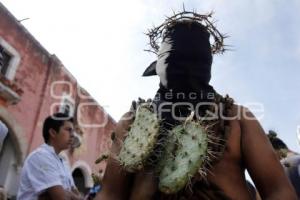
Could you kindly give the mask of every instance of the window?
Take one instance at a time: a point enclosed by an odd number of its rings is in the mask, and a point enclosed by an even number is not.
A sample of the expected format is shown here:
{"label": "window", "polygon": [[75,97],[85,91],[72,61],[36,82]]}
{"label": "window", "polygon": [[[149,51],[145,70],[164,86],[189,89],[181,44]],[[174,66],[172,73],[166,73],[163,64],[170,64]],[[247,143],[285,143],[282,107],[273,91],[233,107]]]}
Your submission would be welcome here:
{"label": "window", "polygon": [[14,79],[16,71],[19,65],[20,61],[20,56],[18,52],[7,42],[0,36],[0,74],[4,75],[7,79],[12,80]]}
{"label": "window", "polygon": [[0,73],[5,76],[7,72],[9,64],[11,60],[11,56],[0,44]]}

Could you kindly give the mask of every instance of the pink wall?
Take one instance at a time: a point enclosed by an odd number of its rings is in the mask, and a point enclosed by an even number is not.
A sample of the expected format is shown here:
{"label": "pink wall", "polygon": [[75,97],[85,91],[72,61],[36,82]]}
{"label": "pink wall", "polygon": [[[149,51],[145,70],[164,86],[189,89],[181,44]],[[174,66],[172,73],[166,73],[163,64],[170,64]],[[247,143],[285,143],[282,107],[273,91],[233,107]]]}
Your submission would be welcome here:
{"label": "pink wall", "polygon": [[[46,78],[46,73],[48,60],[44,53],[29,39],[25,32],[21,31],[20,25],[12,18],[5,13],[1,11],[0,14],[0,36],[5,40],[13,47],[17,50],[21,57],[21,61],[17,70],[14,81],[24,91],[21,101],[16,105],[11,105],[6,108],[13,114],[13,115],[18,123],[20,123],[23,129],[24,133],[27,138],[30,138],[35,125],[34,124],[35,119],[38,113],[38,106],[41,100],[40,96],[43,89],[43,83]],[[46,58],[43,63],[43,57]]]}
{"label": "pink wall", "polygon": [[[42,132],[42,125],[45,118],[50,114],[52,106],[56,103],[62,102],[58,97],[63,95],[64,93],[69,94],[74,101],[76,105],[84,105],[82,103],[97,104],[94,99],[90,98],[86,99],[89,95],[77,85],[78,83],[72,78],[58,58],[54,55],[50,55],[33,37],[0,3],[0,36],[14,48],[21,55],[21,61],[15,75],[14,83],[23,90],[21,100],[15,105],[10,105],[0,98],[0,106],[5,108],[13,117],[18,125],[22,128],[22,133],[28,144],[28,148],[26,151],[26,155],[43,143]],[[107,151],[111,143],[110,139],[110,135],[116,124],[114,120],[102,110],[100,106],[85,106],[78,110],[79,121],[85,124],[94,125],[87,127],[82,127],[82,134],[83,142],[81,146],[68,154],[72,166],[78,160],[82,160],[86,162],[93,171],[97,171],[101,168],[105,168],[105,163],[96,166],[94,163],[95,159],[102,153]],[[65,81],[71,85],[71,89],[67,84],[56,84],[55,88],[53,84],[57,81]],[[99,127],[106,118],[108,122],[103,126]],[[77,97],[79,91],[84,94]],[[51,95],[51,90],[56,96]],[[54,106],[54,111],[59,108]]]}

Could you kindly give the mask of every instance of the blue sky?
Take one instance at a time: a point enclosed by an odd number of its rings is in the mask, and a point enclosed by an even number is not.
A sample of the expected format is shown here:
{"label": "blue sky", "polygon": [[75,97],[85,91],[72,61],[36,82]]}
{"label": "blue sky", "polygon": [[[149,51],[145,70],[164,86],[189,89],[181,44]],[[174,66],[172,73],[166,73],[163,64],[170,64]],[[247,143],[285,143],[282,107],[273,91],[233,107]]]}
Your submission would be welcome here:
{"label": "blue sky", "polygon": [[220,31],[230,35],[225,44],[232,45],[233,50],[214,57],[212,80],[212,84],[219,93],[228,94],[240,104],[261,103],[264,108],[264,116],[260,121],[265,130],[274,129],[286,142],[293,150],[300,151],[296,135],[297,126],[300,125],[300,83],[299,79],[300,71],[299,67],[300,61],[300,1],[296,0],[285,1],[281,0],[266,1],[254,0],[209,0],[168,1],[150,0],[105,1],[87,0],[46,0],[42,1],[32,0],[3,0],[1,1],[18,19],[31,18],[22,23],[50,53],[56,54],[64,64],[67,69],[74,75],[79,82],[116,120],[127,111],[132,100],[138,97],[148,98],[153,97],[158,86],[158,77],[142,78],[141,74],[155,56],[143,51],[147,47],[148,39],[143,33],[149,28],[162,22],[165,16],[172,15],[172,10],[181,11],[183,1],[187,10],[195,9],[201,13],[215,12],[214,18]]}

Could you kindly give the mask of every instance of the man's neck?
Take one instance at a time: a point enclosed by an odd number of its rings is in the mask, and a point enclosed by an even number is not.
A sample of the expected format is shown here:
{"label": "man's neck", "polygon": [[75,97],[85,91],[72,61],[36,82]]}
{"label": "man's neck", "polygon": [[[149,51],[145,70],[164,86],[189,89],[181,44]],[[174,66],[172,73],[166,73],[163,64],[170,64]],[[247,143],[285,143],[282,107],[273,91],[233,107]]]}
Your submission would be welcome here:
{"label": "man's neck", "polygon": [[61,149],[55,145],[53,143],[52,145],[50,141],[48,144],[48,145],[54,148],[55,153],[58,155],[61,151]]}

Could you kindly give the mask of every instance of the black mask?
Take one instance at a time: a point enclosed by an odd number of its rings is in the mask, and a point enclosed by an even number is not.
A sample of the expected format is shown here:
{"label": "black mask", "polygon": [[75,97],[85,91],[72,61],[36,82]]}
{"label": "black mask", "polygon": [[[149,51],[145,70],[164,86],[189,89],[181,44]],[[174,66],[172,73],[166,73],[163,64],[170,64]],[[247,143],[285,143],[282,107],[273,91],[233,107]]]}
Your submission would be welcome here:
{"label": "black mask", "polygon": [[189,90],[196,91],[198,87],[208,86],[211,76],[212,53],[209,38],[210,34],[204,26],[199,23],[190,21],[180,21],[182,22],[177,22],[173,25],[167,28],[164,34],[163,39],[158,54],[158,60],[152,63],[146,70],[142,76],[159,75],[161,84],[165,89],[172,89],[180,91],[185,91]]}

